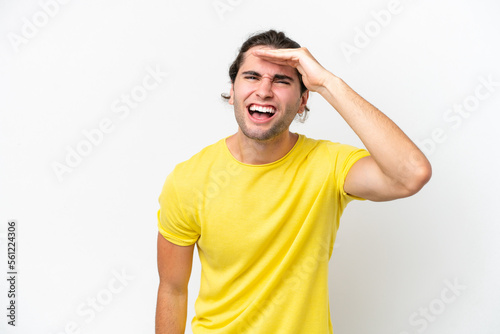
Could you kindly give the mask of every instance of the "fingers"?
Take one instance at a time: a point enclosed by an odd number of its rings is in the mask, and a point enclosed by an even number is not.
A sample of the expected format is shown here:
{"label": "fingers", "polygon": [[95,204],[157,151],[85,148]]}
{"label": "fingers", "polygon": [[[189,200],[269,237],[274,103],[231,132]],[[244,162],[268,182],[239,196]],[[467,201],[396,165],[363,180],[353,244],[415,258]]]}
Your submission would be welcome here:
{"label": "fingers", "polygon": [[257,55],[271,55],[290,54],[295,52],[300,49],[257,49],[253,50],[253,53]]}
{"label": "fingers", "polygon": [[288,65],[293,67],[297,67],[299,63],[299,56],[297,52],[298,49],[287,49],[269,50],[265,50],[259,49],[257,50],[252,50],[252,54],[262,59],[281,65]]}
{"label": "fingers", "polygon": [[330,74],[312,55],[306,48],[299,48],[295,49],[262,49],[252,50],[253,55],[267,61],[280,65],[285,65],[290,66],[298,70],[298,72],[302,75],[302,79],[307,88],[311,91],[316,91],[325,82],[324,78]]}

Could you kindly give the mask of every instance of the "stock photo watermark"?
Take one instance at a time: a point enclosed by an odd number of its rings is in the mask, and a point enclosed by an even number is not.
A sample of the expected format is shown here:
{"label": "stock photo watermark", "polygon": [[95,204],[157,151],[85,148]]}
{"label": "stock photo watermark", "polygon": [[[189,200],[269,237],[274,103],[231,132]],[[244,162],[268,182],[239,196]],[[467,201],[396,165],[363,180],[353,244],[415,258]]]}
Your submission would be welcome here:
{"label": "stock photo watermark", "polygon": [[[105,136],[110,134],[115,130],[117,122],[108,117],[104,117],[92,129],[83,129],[81,132],[83,138],[77,142],[74,146],[65,146],[66,152],[63,161],[54,161],[51,165],[53,171],[59,182],[62,183],[66,174],[72,173],[92,152],[104,142]],[[115,99],[111,104],[110,108],[112,112],[117,115],[118,119],[123,121],[130,115],[132,110],[138,108],[141,102],[145,101],[151,92],[159,87],[164,81],[168,74],[162,71],[157,64],[154,68],[147,65],[146,72],[140,84],[135,85],[126,93],[121,94],[119,98]]]}
{"label": "stock photo watermark", "polygon": [[[243,170],[242,166],[231,161],[226,166],[224,170],[217,171],[210,174],[209,179],[206,184],[202,186],[207,188],[203,191],[199,189],[194,189],[195,193],[194,209],[197,210],[207,205],[214,198],[219,195],[219,193],[231,183],[231,179],[236,176],[240,175]],[[190,204],[186,204],[186,208],[190,206]]]}
{"label": "stock photo watermark", "polygon": [[60,11],[61,7],[69,3],[72,0],[48,0],[39,2],[40,9],[35,12],[30,18],[24,17],[21,18],[22,24],[19,33],[13,32],[8,32],[7,37],[12,47],[16,53],[19,53],[22,46],[28,44],[30,40],[36,37],[43,28],[46,27],[50,20],[57,16]]}
{"label": "stock photo watermark", "polygon": [[460,103],[456,103],[450,108],[445,111],[442,117],[445,123],[450,124],[448,128],[437,127],[432,130],[429,136],[421,140],[417,140],[416,143],[425,155],[428,156],[432,155],[435,151],[439,144],[443,144],[448,138],[448,134],[451,129],[456,130],[464,123],[462,122],[472,116],[480,107],[482,102],[484,102],[496,93],[498,87],[500,87],[500,81],[495,81],[491,73],[488,77],[482,76],[478,78],[479,84],[477,84],[473,92],[464,98]]}
{"label": "stock photo watermark", "polygon": [[457,301],[457,300],[468,287],[458,282],[457,277],[452,281],[447,279],[443,282],[445,286],[441,291],[438,297],[434,298],[425,306],[418,308],[419,309],[409,315],[409,324],[416,329],[413,332],[403,331],[398,334],[403,334],[422,333],[426,331],[429,326],[429,324],[435,322],[438,318],[441,315],[445,312],[449,305]]}
{"label": "stock photo watermark", "polygon": [[105,287],[100,290],[96,293],[87,298],[77,306],[75,312],[79,320],[73,320],[69,321],[65,324],[64,329],[53,334],[77,334],[81,333],[83,327],[91,322],[110,305],[116,296],[124,291],[131,281],[136,279],[123,269],[120,272],[115,270],[111,271],[113,277],[109,279]]}
{"label": "stock photo watermark", "polygon": [[328,243],[324,240],[318,240],[316,243],[318,246],[315,253],[312,254],[307,257],[300,263],[295,265],[286,272],[277,289],[278,291],[274,294],[272,298],[265,301],[258,306],[255,316],[242,323],[238,329],[238,333],[242,334],[244,333],[248,334],[258,332],[258,328],[270,315],[269,313],[276,307],[283,304],[285,295],[285,287],[294,291],[299,290],[301,281],[307,279],[307,276],[311,275],[314,273],[321,262],[328,262],[330,255],[330,248]]}
{"label": "stock photo watermark", "polygon": [[6,274],[7,278],[7,306],[6,308],[7,324],[15,327],[18,313],[17,296],[19,292],[18,281],[18,265],[19,263],[17,253],[18,224],[16,220],[9,220],[7,223],[7,233],[5,235],[0,235],[0,242],[4,239],[7,247],[7,270]]}
{"label": "stock photo watermark", "polygon": [[224,21],[226,13],[231,12],[243,2],[243,0],[216,0],[212,2],[212,5],[220,20]]}
{"label": "stock photo watermark", "polygon": [[340,48],[344,56],[348,63],[352,63],[352,57],[361,53],[361,51],[369,46],[373,41],[376,38],[380,35],[384,28],[388,27],[395,16],[399,15],[403,12],[404,7],[400,0],[391,0],[387,5],[387,9],[375,10],[370,11],[371,20],[369,20],[361,29],[358,25],[354,29],[354,36],[352,42],[343,42],[340,44]]}

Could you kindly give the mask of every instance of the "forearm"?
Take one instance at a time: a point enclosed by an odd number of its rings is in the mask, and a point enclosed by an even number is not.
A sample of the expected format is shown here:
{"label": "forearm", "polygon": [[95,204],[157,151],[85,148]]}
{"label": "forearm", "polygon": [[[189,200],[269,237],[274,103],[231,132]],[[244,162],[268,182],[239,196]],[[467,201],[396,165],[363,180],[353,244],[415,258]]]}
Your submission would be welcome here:
{"label": "forearm", "polygon": [[354,91],[342,80],[332,74],[318,92],[332,105],[359,137],[383,173],[395,182],[406,184],[412,183],[415,176],[427,172],[430,168],[430,164],[424,155],[394,122]]}
{"label": "forearm", "polygon": [[164,286],[160,285],[158,295],[156,313],[156,334],[184,334],[187,315],[187,291],[176,291]]}

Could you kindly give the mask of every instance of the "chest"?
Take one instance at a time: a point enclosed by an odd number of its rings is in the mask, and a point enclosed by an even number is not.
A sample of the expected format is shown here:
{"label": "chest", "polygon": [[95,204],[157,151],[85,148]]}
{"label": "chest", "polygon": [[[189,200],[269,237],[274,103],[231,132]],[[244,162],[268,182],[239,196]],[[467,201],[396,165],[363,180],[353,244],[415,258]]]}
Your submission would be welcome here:
{"label": "chest", "polygon": [[316,240],[322,236],[329,235],[333,232],[334,203],[332,186],[328,171],[316,170],[313,178],[310,171],[301,169],[293,171],[282,171],[278,173],[262,173],[254,176],[218,178],[218,182],[207,183],[201,197],[203,204],[200,208],[198,218],[202,233],[197,243],[207,260],[215,266],[231,266],[237,263],[251,263],[261,258],[278,259],[283,256],[298,239],[307,239]]}

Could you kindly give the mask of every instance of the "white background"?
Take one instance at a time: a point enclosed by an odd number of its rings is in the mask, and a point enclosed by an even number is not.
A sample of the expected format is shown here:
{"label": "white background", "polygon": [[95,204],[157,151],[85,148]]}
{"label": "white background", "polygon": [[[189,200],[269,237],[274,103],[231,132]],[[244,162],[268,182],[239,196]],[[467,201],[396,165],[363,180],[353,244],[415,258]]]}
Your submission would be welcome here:
{"label": "white background", "polygon": [[[0,1],[0,261],[3,274],[0,284],[0,333],[153,333],[157,286],[156,249],[158,197],[165,178],[174,166],[215,141],[237,131],[232,110],[219,96],[229,89],[228,67],[242,42],[254,31],[272,28],[282,30],[310,50],[320,62],[393,119],[427,154],[434,168],[431,182],[415,197],[386,203],[357,202],[350,204],[343,217],[330,267],[330,303],[335,334],[500,333],[500,231],[498,210],[498,128],[500,100],[499,4],[495,0],[459,1],[401,0],[396,12],[382,27],[372,14],[388,8],[390,1],[250,1],[246,0],[197,1],[39,1]],[[311,137],[363,146],[352,131],[320,96],[312,94],[309,105],[312,111],[305,124],[295,123],[291,129]],[[17,327],[7,326],[7,223],[10,218],[18,221],[18,246]],[[88,153],[58,180],[53,164],[66,165],[67,155],[79,146]],[[198,290],[200,269],[196,256],[190,286],[189,320],[193,317],[193,304]],[[95,145],[85,147],[85,134],[107,119],[111,126],[109,133],[94,137]],[[153,90],[140,88],[150,69],[163,73]],[[125,116],[123,95],[146,93]],[[476,88],[489,77],[497,86],[479,88],[483,99],[474,98]],[[469,102],[467,118],[448,110]],[[358,50],[350,56],[341,49],[348,44]],[[370,35],[368,42],[359,36],[366,27]],[[454,294],[446,282],[460,286]]]}

